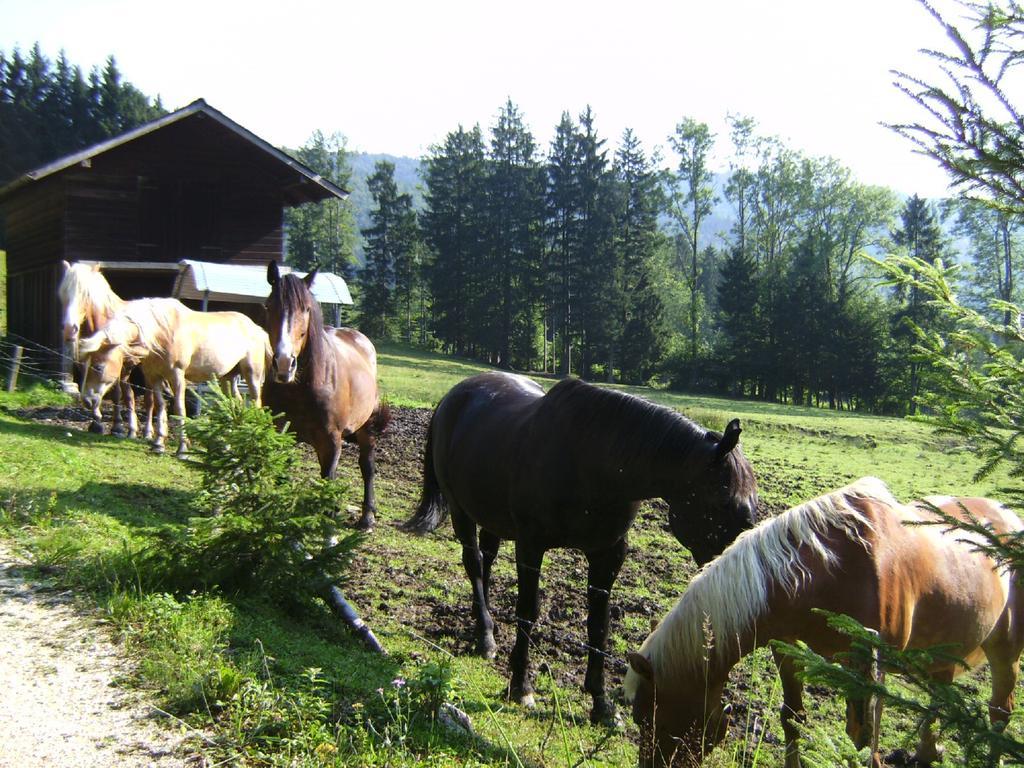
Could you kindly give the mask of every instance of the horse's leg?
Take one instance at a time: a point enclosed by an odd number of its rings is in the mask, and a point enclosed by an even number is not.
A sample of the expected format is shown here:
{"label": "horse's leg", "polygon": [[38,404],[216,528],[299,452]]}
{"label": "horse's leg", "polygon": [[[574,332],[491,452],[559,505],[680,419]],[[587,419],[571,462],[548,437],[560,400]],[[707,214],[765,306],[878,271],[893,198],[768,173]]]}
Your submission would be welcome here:
{"label": "horse's leg", "polygon": [[[917,764],[929,765],[940,760],[944,750],[938,745],[935,730],[935,716],[929,716],[921,726],[918,746],[913,757]],[[951,668],[932,673],[932,679],[945,685],[951,685],[955,677],[955,669]]]}
{"label": "horse's leg", "polygon": [[121,411],[121,405],[124,400],[123,385],[125,380],[123,368],[111,389],[112,414],[111,435],[119,436],[123,435],[124,429]]}
{"label": "horse's leg", "polygon": [[122,385],[124,389],[128,423],[128,430],[127,437],[132,438],[137,437],[139,430],[138,416],[136,410],[136,400],[133,386],[129,379],[130,373],[122,378]]}
{"label": "horse's leg", "polygon": [[486,606],[490,610],[491,604],[489,599],[490,579],[492,565],[499,551],[502,539],[483,528],[480,528],[479,537],[479,543],[482,559],[482,570],[483,594]]}
{"label": "horse's leg", "polygon": [[803,686],[796,674],[796,665],[790,658],[773,651],[774,658],[778,669],[783,691],[783,702],[780,713],[785,739],[785,768],[800,768],[799,751],[799,743],[800,731],[798,725],[804,722],[805,714],[802,703],[802,696]]}
{"label": "horse's leg", "polygon": [[150,440],[154,438],[154,425],[153,420],[156,400],[153,388],[147,380],[145,384],[144,395],[143,399],[144,401],[145,421],[143,431],[143,439]]}
{"label": "horse's leg", "polygon": [[101,409],[102,397],[92,398],[87,404],[91,407],[92,419],[89,426],[89,432],[95,434],[103,434],[104,430],[102,424],[102,416]]}
{"label": "horse's leg", "polygon": [[175,419],[178,423],[179,433],[179,442],[177,454],[180,458],[188,453],[185,421],[186,417],[185,402],[187,384],[184,369],[174,368],[172,372],[173,379],[171,383],[174,400]]}
{"label": "horse's leg", "polygon": [[587,622],[588,644],[588,660],[584,689],[594,698],[590,718],[591,722],[614,726],[622,725],[613,703],[605,694],[604,659],[609,623],[609,603],[611,590],[625,558],[627,547],[625,537],[608,549],[586,553],[588,561],[588,615]]}
{"label": "horse's leg", "polygon": [[375,500],[374,480],[375,474],[375,438],[368,429],[364,428],[356,432],[356,437],[359,449],[359,466],[363,480],[364,490],[361,517],[356,527],[361,530],[371,530],[375,523],[375,515],[377,511]]}
{"label": "horse's leg", "polygon": [[538,599],[539,577],[545,549],[524,539],[520,530],[520,537],[516,542],[516,553],[518,588],[516,611],[516,640],[511,655],[511,677],[508,694],[510,699],[528,707],[534,706],[533,688],[529,675],[529,648],[533,628],[539,612]]}
{"label": "horse's leg", "polygon": [[[487,556],[482,554],[476,523],[460,509],[451,504],[449,511],[456,535],[462,545],[462,561],[471,585],[472,600],[477,646],[477,653],[488,659],[494,658],[497,648],[493,635],[494,625],[487,598],[487,581],[485,576]],[[480,530],[481,540],[485,532]]]}
{"label": "horse's leg", "polygon": [[247,365],[245,371],[245,377],[250,396],[256,408],[260,408],[262,404],[261,398],[263,382],[263,378],[252,365]]}
{"label": "horse's leg", "polygon": [[[1012,713],[1015,703],[1015,691],[1019,675],[1019,657],[1022,649],[1005,643],[996,649],[985,648],[990,665],[992,679],[991,684],[992,691],[989,703],[989,718],[994,728],[1004,729]],[[999,764],[1001,755],[995,753],[992,757],[992,763]]]}
{"label": "horse's leg", "polygon": [[163,389],[163,382],[158,380],[153,383],[151,391],[154,403],[154,408],[156,412],[156,419],[155,434],[152,446],[154,451],[158,453],[163,453],[165,449],[165,442],[168,432],[168,424],[167,407]]}
{"label": "horse's leg", "polygon": [[[856,748],[860,750],[866,746],[870,747],[872,765],[882,765],[878,750],[882,705],[882,700],[878,695],[870,694],[865,697],[848,696],[846,700],[847,708],[846,728],[847,734]],[[868,679],[873,683],[880,685],[884,682],[884,672],[879,663],[877,655],[873,654],[870,660],[855,663],[850,666],[862,676]]]}

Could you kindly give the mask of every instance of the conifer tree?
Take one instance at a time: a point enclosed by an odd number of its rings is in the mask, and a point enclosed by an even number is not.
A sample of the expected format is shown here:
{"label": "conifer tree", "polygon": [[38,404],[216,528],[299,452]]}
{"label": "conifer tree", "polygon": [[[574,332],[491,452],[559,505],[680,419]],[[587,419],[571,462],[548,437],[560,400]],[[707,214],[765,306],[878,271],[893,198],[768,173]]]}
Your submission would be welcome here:
{"label": "conifer tree", "polygon": [[663,304],[655,289],[652,272],[656,252],[665,242],[658,226],[658,215],[664,206],[657,172],[645,154],[639,140],[630,129],[626,129],[615,157],[614,174],[620,192],[615,229],[616,260],[619,265],[619,286],[609,298],[619,305],[618,319],[614,331],[622,377],[626,382],[643,383],[652,376],[665,353],[666,339]]}
{"label": "conifer tree", "polygon": [[459,355],[476,353],[479,348],[479,339],[489,308],[485,303],[486,287],[481,268],[484,260],[485,156],[482,136],[478,125],[467,131],[460,125],[457,130],[448,134],[443,144],[433,147],[425,162],[426,206],[421,218],[424,237],[435,254],[430,276],[436,335],[446,349]]}
{"label": "conifer tree", "polygon": [[487,182],[488,249],[497,278],[498,311],[495,356],[497,362],[504,367],[516,366],[528,368],[536,352],[536,311],[541,298],[543,255],[543,169],[537,157],[534,140],[517,107],[509,99],[499,112],[496,124],[492,127]]}
{"label": "conifer tree", "polygon": [[371,213],[371,227],[361,230],[365,240],[365,264],[359,275],[362,294],[360,305],[360,327],[372,337],[388,338],[392,336],[398,310],[404,310],[405,315],[402,332],[407,340],[411,335],[411,306],[414,288],[414,259],[416,240],[416,224],[410,194],[399,194],[394,177],[395,164],[382,159],[376,163],[374,172],[366,181],[376,207]]}
{"label": "conifer tree", "polygon": [[574,302],[575,293],[578,289],[581,254],[580,220],[582,216],[582,197],[578,176],[580,149],[577,128],[568,112],[564,112],[551,145],[547,165],[548,180],[546,197],[549,238],[549,314],[553,328],[557,331],[561,345],[560,359],[557,369],[563,375],[571,375],[573,341],[577,331]]}
{"label": "conifer tree", "polygon": [[[297,269],[308,269],[316,265],[327,271],[340,273],[350,280],[354,277],[356,227],[354,214],[350,201],[332,198],[318,203],[311,203],[286,209],[284,215],[287,235],[286,248],[286,261]],[[328,135],[317,129],[305,145],[294,152],[295,157],[313,170],[342,188],[347,190],[351,185],[351,171],[345,137],[337,133]]]}

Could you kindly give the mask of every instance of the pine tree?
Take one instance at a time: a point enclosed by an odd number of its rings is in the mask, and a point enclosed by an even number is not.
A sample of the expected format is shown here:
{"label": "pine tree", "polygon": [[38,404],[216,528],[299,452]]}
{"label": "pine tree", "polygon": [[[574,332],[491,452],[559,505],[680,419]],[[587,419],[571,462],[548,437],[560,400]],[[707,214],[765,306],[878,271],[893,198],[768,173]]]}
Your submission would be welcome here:
{"label": "pine tree", "polygon": [[504,367],[515,365],[528,368],[536,352],[536,309],[541,297],[543,258],[542,222],[543,212],[543,170],[536,156],[534,140],[517,107],[509,99],[499,113],[497,123],[492,127],[487,179],[488,247],[497,275],[498,321],[496,325],[495,361]]}
{"label": "pine tree", "polygon": [[[579,160],[577,180],[580,197],[579,242],[579,277],[577,281],[581,338],[580,373],[586,377],[593,377],[596,364],[604,363],[608,368],[615,341],[615,313],[608,310],[618,302],[615,289],[619,268],[613,243],[614,184],[603,139],[597,135],[592,112],[589,105],[580,116],[578,139]],[[608,369],[606,378],[612,374]]]}
{"label": "pine tree", "polygon": [[[901,226],[892,233],[893,242],[909,257],[933,265],[942,257],[945,246],[943,234],[931,206],[924,199],[915,195],[907,201],[901,214]],[[895,297],[899,303],[893,318],[893,335],[905,348],[914,342],[914,327],[929,328],[937,321],[936,314],[915,285],[896,284]],[[921,364],[906,350],[908,382],[905,398],[910,415],[917,413],[917,398],[921,391]]]}
{"label": "pine tree", "polygon": [[561,343],[560,363],[556,366],[561,375],[571,375],[573,342],[577,334],[574,300],[578,287],[581,253],[580,220],[582,216],[582,197],[578,176],[580,151],[577,129],[568,112],[564,112],[553,139],[547,164],[548,183],[546,196],[549,239],[548,277],[550,322]]}
{"label": "pine tree", "polygon": [[457,130],[448,134],[443,144],[433,147],[425,161],[426,207],[421,217],[424,236],[434,255],[430,276],[436,334],[446,348],[458,355],[474,354],[478,351],[480,334],[490,307],[486,306],[483,297],[487,292],[482,267],[484,260],[485,162],[483,142],[479,126],[467,131],[461,125]]}
{"label": "pine tree", "polygon": [[760,302],[757,261],[737,243],[730,251],[720,266],[721,276],[717,290],[724,362],[730,378],[735,384],[734,395],[757,394],[757,383],[766,354],[762,319],[760,313]]}
{"label": "pine tree", "polygon": [[618,321],[614,329],[620,368],[624,381],[642,384],[652,376],[666,352],[666,330],[664,324],[664,308],[655,288],[652,276],[653,262],[665,239],[658,228],[658,215],[664,206],[658,175],[633,132],[627,128],[615,156],[614,175],[620,191],[615,230],[616,261],[619,265],[619,284],[611,297],[620,308]]}
{"label": "pine tree", "polygon": [[[354,213],[350,201],[332,198],[318,203],[311,203],[285,210],[285,225],[287,236],[285,258],[288,264],[304,271],[316,265],[327,271],[343,274],[348,279],[354,278],[356,226]],[[318,130],[313,133],[305,145],[294,152],[295,157],[323,177],[346,190],[351,186],[351,170],[345,138],[339,134],[326,135]]]}

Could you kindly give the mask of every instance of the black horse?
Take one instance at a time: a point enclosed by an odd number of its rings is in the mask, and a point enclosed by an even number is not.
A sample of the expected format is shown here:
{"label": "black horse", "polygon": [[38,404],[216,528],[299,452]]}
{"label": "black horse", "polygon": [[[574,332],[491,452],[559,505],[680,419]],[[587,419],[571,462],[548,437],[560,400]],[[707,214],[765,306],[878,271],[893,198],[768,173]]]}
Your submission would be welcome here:
{"label": "black horse", "polygon": [[737,419],[728,424],[724,436],[705,430],[674,411],[622,393],[570,379],[558,383],[546,395],[537,383],[521,376],[494,372],[476,376],[459,383],[441,400],[432,417],[427,438],[422,496],[417,512],[404,527],[420,534],[436,529],[450,510],[454,530],[462,545],[464,566],[471,583],[479,652],[490,659],[496,652],[488,593],[491,567],[502,539],[515,540],[518,584],[516,641],[511,656],[510,698],[530,707],[533,701],[528,665],[530,635],[538,613],[538,582],[544,552],[566,546],[584,551],[588,561],[588,662],[584,688],[593,696],[592,722],[615,722],[615,708],[605,695],[603,658],[608,628],[610,592],[627,552],[627,535],[642,499],[663,498],[668,501],[670,529],[700,565],[712,559],[756,519],[757,487],[751,467],[737,446],[740,430]]}

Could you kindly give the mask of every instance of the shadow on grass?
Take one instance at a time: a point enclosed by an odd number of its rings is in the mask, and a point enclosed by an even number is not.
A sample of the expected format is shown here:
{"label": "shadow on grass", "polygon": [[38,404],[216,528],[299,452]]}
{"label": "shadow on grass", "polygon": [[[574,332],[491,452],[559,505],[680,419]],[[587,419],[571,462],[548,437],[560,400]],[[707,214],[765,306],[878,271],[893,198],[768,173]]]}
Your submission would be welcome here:
{"label": "shadow on grass", "polygon": [[0,499],[11,500],[18,506],[28,505],[38,510],[42,505],[50,508],[50,523],[68,520],[68,510],[87,508],[129,527],[140,531],[167,524],[182,524],[197,513],[191,505],[192,491],[153,486],[142,483],[123,483],[96,481],[87,481],[74,490],[37,489],[29,491],[10,486],[0,486]]}

